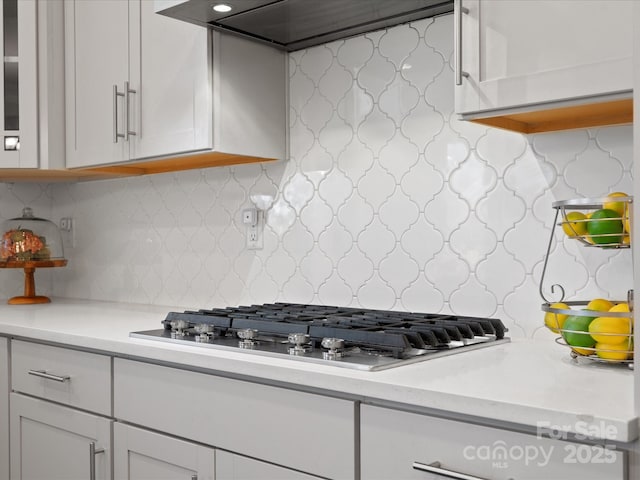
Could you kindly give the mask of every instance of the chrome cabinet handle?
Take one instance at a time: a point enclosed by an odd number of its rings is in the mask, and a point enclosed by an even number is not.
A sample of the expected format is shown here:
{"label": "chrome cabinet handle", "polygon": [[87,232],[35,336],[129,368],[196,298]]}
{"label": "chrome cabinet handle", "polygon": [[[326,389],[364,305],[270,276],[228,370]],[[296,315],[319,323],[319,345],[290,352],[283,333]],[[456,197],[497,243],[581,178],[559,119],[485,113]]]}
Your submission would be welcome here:
{"label": "chrome cabinet handle", "polygon": [[113,85],[113,142],[116,143],[118,142],[118,138],[125,138],[125,135],[118,132],[118,108],[117,101],[118,97],[125,97],[125,93],[118,92],[117,85]]}
{"label": "chrome cabinet handle", "polygon": [[96,480],[96,473],[95,456],[98,454],[104,453],[105,450],[101,448],[96,450],[96,446],[95,442],[91,442],[89,445],[90,474],[89,476],[90,480]]}
{"label": "chrome cabinet handle", "polygon": [[70,376],[66,375],[61,375],[63,376],[48,373],[44,370],[29,370],[28,373],[30,375],[62,383],[66,381],[70,380]]}
{"label": "chrome cabinet handle", "polygon": [[462,78],[470,75],[462,70],[462,14],[469,14],[469,9],[462,6],[462,0],[455,0],[454,8],[455,16],[454,28],[455,32],[454,39],[454,62],[456,85],[462,85]]}
{"label": "chrome cabinet handle", "polygon": [[133,94],[137,93],[136,90],[130,88],[130,84],[127,80],[124,85],[125,99],[125,133],[124,137],[125,141],[128,141],[130,135],[136,135],[136,132],[130,129],[130,94],[134,93]]}
{"label": "chrome cabinet handle", "polygon": [[414,462],[412,466],[415,470],[436,474],[441,476],[458,480],[488,480],[488,479],[449,470],[442,467],[440,462],[437,461],[430,464],[425,464],[418,462]]}

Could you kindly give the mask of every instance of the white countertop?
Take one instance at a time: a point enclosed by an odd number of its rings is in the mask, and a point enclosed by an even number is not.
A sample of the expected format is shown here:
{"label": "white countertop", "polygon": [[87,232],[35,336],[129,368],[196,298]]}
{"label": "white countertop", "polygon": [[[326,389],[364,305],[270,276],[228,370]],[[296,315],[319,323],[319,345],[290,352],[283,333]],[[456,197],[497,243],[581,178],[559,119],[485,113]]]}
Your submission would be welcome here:
{"label": "white countertop", "polygon": [[512,342],[376,372],[369,372],[238,352],[183,346],[162,342],[128,338],[131,331],[157,329],[169,310],[182,311],[182,308],[63,299],[54,299],[53,303],[42,305],[0,305],[0,335],[16,336],[176,364],[226,373],[232,376],[261,378],[268,383],[295,385],[307,390],[317,390],[359,398],[366,402],[384,404],[399,404],[449,413],[453,418],[471,416],[494,421],[499,425],[510,423],[534,428],[542,426],[580,434],[587,432],[596,437],[621,442],[634,441],[638,436],[638,423],[633,400],[633,372],[627,369],[591,363],[578,365],[571,361],[568,350],[556,344],[550,337],[548,341],[516,339]]}

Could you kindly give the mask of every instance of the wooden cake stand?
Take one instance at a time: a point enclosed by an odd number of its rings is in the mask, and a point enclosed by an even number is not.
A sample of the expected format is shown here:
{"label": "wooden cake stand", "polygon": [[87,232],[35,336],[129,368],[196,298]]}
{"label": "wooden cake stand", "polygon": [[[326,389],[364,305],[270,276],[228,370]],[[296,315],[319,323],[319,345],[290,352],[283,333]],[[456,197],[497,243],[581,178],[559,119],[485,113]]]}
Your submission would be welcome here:
{"label": "wooden cake stand", "polygon": [[8,261],[0,261],[0,268],[20,268],[24,269],[25,276],[24,289],[24,295],[10,298],[7,303],[14,305],[51,303],[50,297],[36,295],[34,275],[36,268],[62,267],[67,264],[67,259],[56,259],[54,260],[45,260],[23,261],[12,260]]}

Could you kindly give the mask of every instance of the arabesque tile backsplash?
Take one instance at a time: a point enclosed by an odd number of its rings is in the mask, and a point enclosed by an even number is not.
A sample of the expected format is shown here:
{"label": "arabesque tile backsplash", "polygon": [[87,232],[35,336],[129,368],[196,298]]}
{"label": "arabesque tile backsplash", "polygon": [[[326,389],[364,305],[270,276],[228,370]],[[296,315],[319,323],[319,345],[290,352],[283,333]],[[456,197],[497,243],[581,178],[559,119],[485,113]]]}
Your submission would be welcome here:
{"label": "arabesque tile backsplash", "polygon": [[[38,274],[38,291],[63,296],[127,302],[165,304],[188,308],[282,301],[347,305],[502,317],[513,336],[535,336],[543,320],[538,287],[554,215],[552,201],[583,196],[601,196],[613,191],[632,191],[632,129],[626,126],[525,136],[458,121],[453,111],[452,17],[446,15],[290,54],[290,158],[287,162],[213,169],[78,184],[4,185],[0,189],[2,219],[17,215],[24,203],[35,207],[37,214],[55,219],[71,215],[75,222],[75,248],[67,250],[68,267]],[[624,298],[632,282],[631,252],[584,248],[560,235],[553,243],[544,291],[553,283],[564,285],[569,299]],[[251,205],[252,194],[269,199],[262,250],[246,250],[241,211]],[[19,272],[1,273],[0,294],[9,297],[21,289]]]}

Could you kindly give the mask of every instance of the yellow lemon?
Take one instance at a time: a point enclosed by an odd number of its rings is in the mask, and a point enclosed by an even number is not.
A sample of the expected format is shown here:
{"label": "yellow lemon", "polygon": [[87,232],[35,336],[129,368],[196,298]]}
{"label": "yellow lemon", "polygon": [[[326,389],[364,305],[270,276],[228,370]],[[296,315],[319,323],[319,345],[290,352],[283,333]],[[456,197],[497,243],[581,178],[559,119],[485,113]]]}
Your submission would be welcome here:
{"label": "yellow lemon", "polygon": [[[595,243],[591,237],[587,234],[583,236],[582,239],[591,244],[593,244]],[[592,213],[593,215],[593,210],[592,212],[589,212],[585,213],[585,219],[588,221],[584,223],[588,226],[588,222],[590,220]]]}
{"label": "yellow lemon", "polygon": [[633,357],[633,345],[631,341],[619,344],[599,343],[596,344],[596,353],[598,357],[608,360],[626,360]]}
{"label": "yellow lemon", "polygon": [[572,347],[572,350],[576,353],[580,355],[586,356],[593,355],[596,351],[592,348],[578,348]]}
{"label": "yellow lemon", "polygon": [[[603,209],[609,209],[617,212],[621,218],[624,216],[627,209],[627,202],[620,202],[610,201],[603,203]],[[615,192],[610,194],[606,197],[627,197],[628,195],[623,192]]]}
{"label": "yellow lemon", "polygon": [[592,300],[587,304],[586,309],[588,310],[601,311],[605,312],[610,310],[615,305],[610,301],[605,299],[597,298]]}
{"label": "yellow lemon", "polygon": [[631,337],[632,329],[631,319],[626,317],[598,317],[589,324],[589,332],[591,336],[597,343],[616,344],[628,343]]}
{"label": "yellow lemon", "polygon": [[[568,316],[567,314],[563,314],[551,312],[546,312],[544,318],[545,325],[552,331],[555,333],[559,332]],[[564,303],[558,303],[549,304],[551,308],[560,309],[565,309],[569,311],[570,307]]]}
{"label": "yellow lemon", "polygon": [[630,312],[629,306],[626,302],[622,302],[615,305],[609,309],[609,312]]}
{"label": "yellow lemon", "polygon": [[565,217],[565,221],[562,222],[562,228],[566,235],[570,237],[582,236],[587,233],[587,219],[586,215],[581,212],[574,211],[566,213]]}
{"label": "yellow lemon", "polygon": [[624,219],[623,224],[624,222],[624,228],[626,232],[626,233],[631,234],[630,216],[628,208],[625,212]]}

